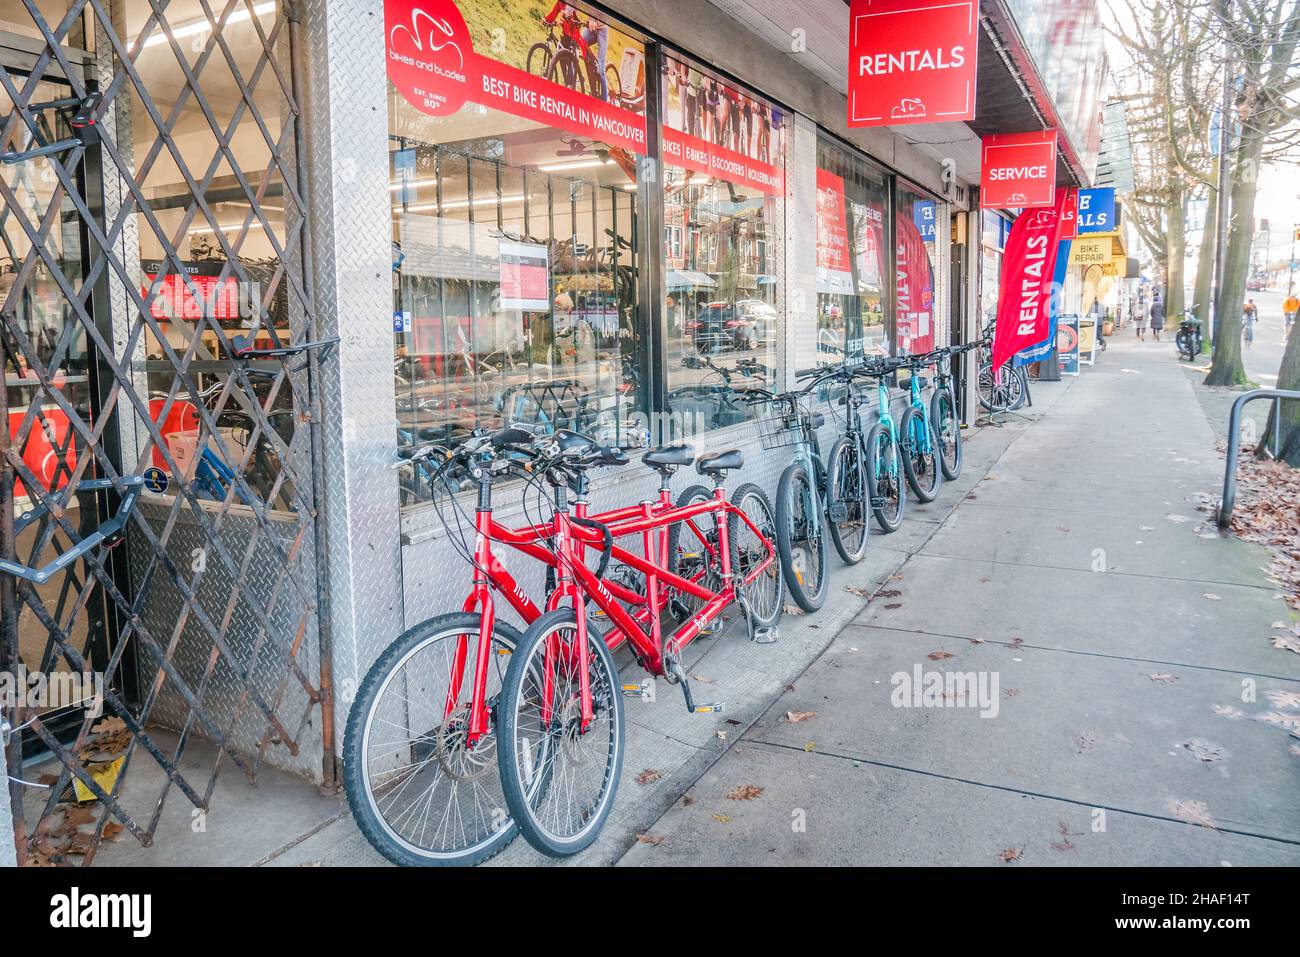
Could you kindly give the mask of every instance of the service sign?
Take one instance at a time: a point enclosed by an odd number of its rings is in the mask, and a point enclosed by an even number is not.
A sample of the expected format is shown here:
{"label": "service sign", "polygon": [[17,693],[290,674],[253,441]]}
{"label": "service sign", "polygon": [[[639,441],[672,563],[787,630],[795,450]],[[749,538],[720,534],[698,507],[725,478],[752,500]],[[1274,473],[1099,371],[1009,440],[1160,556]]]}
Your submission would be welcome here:
{"label": "service sign", "polygon": [[1056,199],[1055,190],[1057,143],[1057,130],[1039,132],[989,135],[982,139],[981,206],[988,208],[1026,208],[1054,206]]}
{"label": "service sign", "polygon": [[1116,190],[1112,187],[1079,190],[1078,209],[1078,230],[1079,234],[1109,232],[1116,230]]}
{"label": "service sign", "polygon": [[848,77],[849,127],[857,127],[974,120],[975,115],[978,33],[978,0],[851,0]]}

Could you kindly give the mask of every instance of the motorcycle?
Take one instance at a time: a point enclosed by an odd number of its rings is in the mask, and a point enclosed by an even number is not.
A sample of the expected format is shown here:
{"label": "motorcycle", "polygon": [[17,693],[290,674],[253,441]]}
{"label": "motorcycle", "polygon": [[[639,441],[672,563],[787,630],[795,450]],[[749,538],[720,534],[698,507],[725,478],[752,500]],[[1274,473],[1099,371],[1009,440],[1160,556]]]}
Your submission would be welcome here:
{"label": "motorcycle", "polygon": [[1200,355],[1203,343],[1201,328],[1201,321],[1193,314],[1189,312],[1182,315],[1175,341],[1180,360],[1184,357],[1191,361]]}

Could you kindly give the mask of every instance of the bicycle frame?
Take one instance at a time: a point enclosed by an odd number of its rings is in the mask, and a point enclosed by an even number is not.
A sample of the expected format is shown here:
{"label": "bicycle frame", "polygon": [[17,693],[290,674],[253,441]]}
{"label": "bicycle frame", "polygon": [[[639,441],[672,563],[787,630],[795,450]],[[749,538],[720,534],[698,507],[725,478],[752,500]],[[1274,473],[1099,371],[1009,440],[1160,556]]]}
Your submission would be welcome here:
{"label": "bicycle frame", "polygon": [[911,373],[909,388],[911,406],[917,410],[920,416],[920,420],[914,423],[913,435],[917,448],[921,454],[930,454],[932,451],[929,409],[923,398],[918,371],[914,366]]}
{"label": "bicycle frame", "polygon": [[[654,675],[666,675],[666,658],[674,658],[737,598],[737,580],[731,567],[728,516],[735,514],[767,545],[767,556],[738,583],[743,586],[757,579],[776,559],[775,546],[740,508],[727,501],[725,489],[718,485],[712,499],[655,513],[647,508],[645,516],[618,524],[610,531],[615,538],[642,535],[645,554],[641,557],[616,544],[611,547],[611,557],[642,573],[646,579],[645,595],[634,595],[629,603],[640,606],[636,615],[629,614],[618,602],[611,583],[601,581],[581,560],[583,547],[602,543],[600,533],[574,524],[566,509],[557,509],[555,549],[560,578],[547,608],[557,608],[567,599],[575,609],[577,641],[564,657],[571,668],[588,660],[589,652],[586,616],[587,599],[603,611],[616,628],[605,640],[612,651],[628,641],[638,662]],[[707,549],[710,544],[693,520],[708,513],[714,515],[723,587],[715,592],[664,568],[668,526],[683,521]],[[706,602],[704,607],[676,630],[664,645],[661,620],[661,586],[688,593]],[[551,721],[551,678],[560,650],[554,643],[546,649],[543,695],[543,720]],[[591,692],[586,667],[578,667],[582,731],[586,730],[593,716]],[[648,615],[649,633],[639,622]]]}
{"label": "bicycle frame", "polygon": [[[887,429],[895,448],[898,447],[899,438],[895,421],[890,410],[891,397],[886,375],[878,377],[878,422]],[[883,465],[885,475],[897,477],[899,455],[889,456],[888,462],[883,463],[877,458],[878,465]],[[882,476],[878,473],[874,478],[878,479]]]}

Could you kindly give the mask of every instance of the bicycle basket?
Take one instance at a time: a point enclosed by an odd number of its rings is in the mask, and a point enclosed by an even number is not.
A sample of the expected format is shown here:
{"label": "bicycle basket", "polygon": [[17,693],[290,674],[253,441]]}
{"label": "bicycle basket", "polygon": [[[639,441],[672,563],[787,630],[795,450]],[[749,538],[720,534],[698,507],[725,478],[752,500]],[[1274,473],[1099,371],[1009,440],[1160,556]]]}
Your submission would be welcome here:
{"label": "bicycle basket", "polygon": [[810,424],[810,414],[801,407],[793,410],[782,404],[775,407],[768,413],[755,420],[756,431],[763,450],[771,450],[800,446],[806,442]]}

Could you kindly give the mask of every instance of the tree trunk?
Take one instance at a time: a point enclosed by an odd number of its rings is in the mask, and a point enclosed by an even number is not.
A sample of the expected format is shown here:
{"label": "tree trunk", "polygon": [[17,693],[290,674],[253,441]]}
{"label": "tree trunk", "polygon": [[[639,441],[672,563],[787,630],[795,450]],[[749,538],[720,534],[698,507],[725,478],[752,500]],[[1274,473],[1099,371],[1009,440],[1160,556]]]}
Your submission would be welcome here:
{"label": "tree trunk", "polygon": [[1210,372],[1204,384],[1219,386],[1239,386],[1247,383],[1241,356],[1241,326],[1253,226],[1259,164],[1265,137],[1252,126],[1244,126],[1232,168],[1228,241],[1216,315],[1216,347]]}
{"label": "tree trunk", "polygon": [[[1279,431],[1281,448],[1276,448],[1273,441],[1275,410],[1271,410],[1263,437],[1257,444],[1257,453],[1262,456],[1265,451],[1277,458],[1281,458],[1294,467],[1300,467],[1300,401],[1281,402],[1281,419]],[[1279,370],[1277,389],[1300,391],[1300,335],[1289,335]]]}
{"label": "tree trunk", "polygon": [[[1208,323],[1212,290],[1215,250],[1215,239],[1217,227],[1217,189],[1210,187],[1207,192],[1207,204],[1203,231],[1198,254],[1198,261],[1193,296],[1192,311],[1202,322],[1204,328]],[[1217,179],[1217,159],[1215,165]]]}
{"label": "tree trunk", "polygon": [[1166,322],[1177,322],[1185,307],[1185,295],[1184,291],[1186,240],[1185,231],[1184,192],[1180,189],[1170,193],[1170,199],[1166,209],[1167,288],[1165,292]]}

